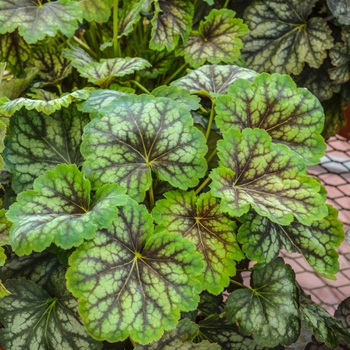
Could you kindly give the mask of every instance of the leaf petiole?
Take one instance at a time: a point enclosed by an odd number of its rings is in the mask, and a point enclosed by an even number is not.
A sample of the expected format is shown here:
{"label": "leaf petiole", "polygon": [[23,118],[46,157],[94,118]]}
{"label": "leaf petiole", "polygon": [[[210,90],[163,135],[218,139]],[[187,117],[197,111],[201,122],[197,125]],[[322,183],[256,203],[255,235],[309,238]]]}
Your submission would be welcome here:
{"label": "leaf petiole", "polygon": [[182,66],[181,66],[169,77],[165,80],[164,85],[168,85],[187,65],[186,61]]}
{"label": "leaf petiole", "polygon": [[118,41],[118,33],[119,29],[118,18],[118,9],[119,3],[118,5],[119,0],[114,0],[113,15],[113,45],[115,58],[120,56],[120,49]]}
{"label": "leaf petiole", "polygon": [[144,93],[145,91],[145,93],[150,95],[152,93],[141,84],[138,81],[134,80],[130,80],[130,82],[134,84],[140,88]]}
{"label": "leaf petiole", "polygon": [[237,281],[230,279],[230,282],[237,285],[238,286],[242,287],[243,288],[250,289],[248,290],[253,290],[252,288],[241,283]]}
{"label": "leaf petiole", "polygon": [[195,194],[198,195],[201,191],[211,180],[211,178],[209,177],[207,177],[200,186],[196,189]]}
{"label": "leaf petiole", "polygon": [[212,99],[212,104],[211,111],[208,123],[206,134],[206,140],[208,141],[212,126],[212,125],[214,118],[215,111],[214,108],[215,107],[216,99]]}
{"label": "leaf petiole", "polygon": [[150,210],[152,210],[154,206],[154,196],[153,187],[152,184],[149,190],[149,202]]}

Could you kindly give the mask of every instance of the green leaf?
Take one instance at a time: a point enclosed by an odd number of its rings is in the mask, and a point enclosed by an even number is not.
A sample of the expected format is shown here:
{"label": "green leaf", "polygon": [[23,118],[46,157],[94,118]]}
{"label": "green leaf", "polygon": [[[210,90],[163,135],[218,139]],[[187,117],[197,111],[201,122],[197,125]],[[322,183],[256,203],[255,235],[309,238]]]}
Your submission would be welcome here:
{"label": "green leaf", "polygon": [[28,64],[32,66],[37,67],[40,71],[38,75],[42,85],[46,84],[55,85],[59,83],[66,77],[71,73],[72,67],[71,62],[63,54],[62,49],[63,45],[59,39],[55,38],[47,38],[47,39],[37,44],[31,46],[31,54],[30,59]]}
{"label": "green leaf", "polygon": [[[2,81],[0,88],[0,96],[5,96],[9,99],[15,99],[22,94],[25,90],[31,83],[36,76],[38,72],[38,68],[27,68],[24,72],[25,75],[20,78],[13,78],[8,81]],[[2,104],[7,102],[6,98],[0,101],[0,109]]]}
{"label": "green leaf", "polygon": [[218,141],[218,147],[220,163],[219,168],[213,170],[210,176],[213,180],[211,187],[213,195],[221,198],[221,210],[232,216],[240,216],[248,211],[251,206],[259,215],[266,216],[272,221],[281,225],[289,225],[293,220],[293,216],[304,225],[310,225],[313,221],[322,219],[328,212],[323,193],[317,193],[321,190],[319,181],[305,175],[305,168],[300,163],[299,157],[285,146],[271,143],[271,139],[265,130],[247,128],[241,133],[231,127],[224,135],[223,140]]}
{"label": "green leaf", "polygon": [[152,214],[157,224],[166,227],[167,231],[180,234],[195,244],[199,253],[201,253],[205,268],[203,273],[199,277],[202,284],[202,288],[215,295],[221,293],[229,284],[229,276],[236,275],[235,260],[242,260],[244,257],[236,241],[235,232],[236,226],[234,222],[228,218],[220,211],[220,207],[216,198],[212,196],[210,192],[202,195],[197,199],[194,192],[178,192],[172,191],[164,195],[166,199],[162,200],[158,200]]}
{"label": "green leaf", "polygon": [[341,87],[339,84],[335,84],[331,79],[329,75],[329,70],[332,66],[329,58],[327,58],[319,68],[311,68],[307,65],[305,65],[303,71],[298,75],[293,77],[293,79],[299,87],[305,87],[321,101],[328,100],[336,93],[340,91]]}
{"label": "green leaf", "polygon": [[261,0],[257,0],[245,11],[244,20],[250,29],[250,33],[244,37],[244,47],[242,51],[246,60],[248,67],[260,72],[264,71],[290,74],[291,73],[298,75],[302,71],[305,61],[311,67],[316,68],[320,67],[327,54],[326,50],[330,49],[333,45],[333,39],[331,35],[331,31],[326,22],[320,17],[314,17],[308,18],[316,1],[317,0],[306,0],[302,2],[298,0],[291,0],[287,2],[276,0],[272,0],[268,2]]}
{"label": "green leaf", "polygon": [[31,47],[28,45],[18,33],[17,30],[12,33],[6,33],[0,36],[0,62],[7,62],[7,67],[13,74],[18,75],[23,73],[24,67],[30,56]]}
{"label": "green leaf", "polygon": [[2,266],[5,264],[7,257],[4,250],[1,246],[8,245],[9,243],[9,233],[12,223],[8,221],[8,220],[5,215],[7,211],[8,210],[2,209],[0,211],[0,266]]}
{"label": "green leaf", "polygon": [[325,153],[326,145],[320,134],[323,128],[324,118],[323,108],[317,98],[304,88],[298,88],[290,77],[277,74],[270,75],[266,73],[259,76],[251,83],[245,80],[236,81],[229,89],[228,96],[218,96],[216,108],[217,115],[215,120],[220,130],[224,132],[233,127],[241,131],[247,128],[256,128],[265,129],[272,138],[273,142],[284,144],[301,156],[307,165],[317,164]]}
{"label": "green leaf", "polygon": [[84,19],[85,19],[89,22],[90,22],[94,21],[99,23],[106,22],[109,18],[111,13],[111,9],[113,2],[113,0],[79,0],[78,4],[82,11]]}
{"label": "green leaf", "polygon": [[84,101],[77,104],[80,111],[86,113],[90,113],[94,117],[98,116],[99,111],[117,99],[122,96],[129,95],[123,92],[107,89],[99,89],[97,90],[93,90],[88,98]]}
{"label": "green leaf", "polygon": [[327,0],[327,3],[329,8],[332,13],[337,19],[341,24],[348,25],[350,24],[350,1],[348,0]]}
{"label": "green leaf", "polygon": [[179,59],[175,55],[173,51],[170,52],[166,51],[145,50],[140,53],[140,57],[147,59],[151,63],[152,67],[148,68],[147,70],[139,71],[138,74],[143,77],[156,78],[160,75],[166,75],[171,69],[175,63]]}
{"label": "green leaf", "polygon": [[199,254],[195,252],[195,246],[187,240],[176,234],[169,233],[165,231],[153,232],[153,219],[146,208],[131,200],[125,206],[120,208],[118,215],[108,229],[101,229],[92,241],[86,242],[71,255],[69,262],[71,266],[67,273],[68,287],[75,296],[79,298],[79,312],[89,333],[96,339],[114,342],[123,340],[129,336],[136,342],[143,344],[149,343],[160,338],[165,330],[170,330],[175,327],[180,316],[180,310],[187,311],[195,309],[198,302],[199,284],[195,277],[202,272],[203,265]]}
{"label": "green leaf", "polygon": [[51,100],[36,100],[25,98],[20,98],[10,101],[0,101],[0,113],[6,116],[10,116],[23,107],[27,110],[31,110],[35,109],[37,112],[41,112],[48,115],[53,113],[59,110],[63,107],[67,107],[73,102],[77,100],[84,100],[88,98],[91,92],[87,90],[77,90],[73,92]]}
{"label": "green leaf", "polygon": [[233,292],[227,300],[225,309],[228,321],[239,323],[239,332],[243,335],[252,335],[253,339],[260,345],[268,347],[273,347],[279,344],[290,344],[296,341],[299,335],[300,323],[298,315],[297,290],[295,284],[295,276],[294,272],[290,266],[284,263],[283,259],[279,258],[268,264],[257,264],[252,268],[251,283],[251,289],[240,289]]}
{"label": "green leaf", "polygon": [[87,78],[89,82],[92,82],[100,86],[106,86],[110,84],[116,77],[120,77],[128,74],[132,74],[136,70],[141,70],[145,68],[150,66],[150,63],[144,59],[138,57],[132,58],[127,57],[123,58],[119,58],[103,59],[99,62],[93,62],[79,69],[78,70],[81,76]]}
{"label": "green leaf", "polygon": [[196,345],[190,341],[194,339],[198,332],[198,326],[187,318],[180,320],[176,328],[170,331],[164,333],[164,334],[159,340],[154,342],[149,345],[144,346],[140,345],[136,345],[135,350],[157,350],[161,349],[168,350],[182,349],[192,349],[191,345]]}
{"label": "green leaf", "polygon": [[24,278],[33,282],[40,286],[45,287],[49,279],[53,272],[60,264],[58,258],[54,255],[46,251],[42,253],[34,253],[25,256],[19,257],[16,255],[12,255],[5,265],[1,267],[0,272],[0,279],[4,282],[10,279]]}
{"label": "green leaf", "polygon": [[199,109],[200,105],[200,101],[199,97],[193,95],[186,89],[181,88],[174,86],[164,86],[164,85],[156,88],[152,91],[152,95],[156,97],[165,97],[169,98],[173,100],[183,107],[190,111]]}
{"label": "green leaf", "polygon": [[306,296],[303,293],[300,298],[300,308],[302,323],[305,328],[313,328],[313,333],[318,340],[324,342],[328,346],[332,348],[336,348],[342,339],[345,343],[350,343],[350,334],[343,326],[341,321],[333,317],[321,306],[314,303]]}
{"label": "green leaf", "polygon": [[77,302],[65,287],[64,271],[56,272],[52,277],[52,283],[57,287],[55,296],[51,296],[47,291],[33,282],[22,279],[6,281],[4,285],[12,293],[5,298],[0,299],[0,319],[5,328],[0,330],[0,343],[7,349],[36,349],[40,350],[53,349],[61,350],[66,349],[91,349],[96,350],[101,349],[102,344],[91,338],[87,333],[77,313]]}
{"label": "green leaf", "polygon": [[[219,344],[223,349],[228,350],[270,350],[270,347],[261,346],[255,342],[251,336],[245,336],[240,334],[237,326],[233,323],[229,322],[226,318],[219,315],[212,315],[198,323],[199,328],[199,332],[198,339],[206,339],[213,343]],[[273,350],[284,350],[284,346],[278,346],[273,348]]]}
{"label": "green leaf", "polygon": [[192,71],[185,76],[171,83],[174,86],[186,89],[192,93],[199,93],[204,92],[209,94],[210,96],[215,97],[226,94],[229,86],[239,79],[245,79],[251,81],[259,74],[251,70],[233,65],[205,65]]}
{"label": "green leaf", "polygon": [[350,320],[348,316],[349,315],[350,307],[350,297],[348,297],[342,301],[338,306],[336,312],[335,310],[334,316],[341,321],[344,327],[350,332]]}
{"label": "green leaf", "polygon": [[86,66],[94,62],[93,58],[84,50],[77,46],[71,45],[70,44],[70,49],[66,48],[62,50],[63,53],[65,57],[71,60],[72,65],[80,71],[82,69]]}
{"label": "green leaf", "polygon": [[230,64],[235,63],[239,57],[242,44],[240,37],[248,32],[248,28],[241,19],[234,18],[236,12],[226,9],[217,10],[213,9],[205,19],[205,21],[201,21],[199,26],[198,31],[193,31],[186,42],[178,53],[184,55],[185,61],[195,68],[199,67],[207,61],[214,64],[222,62]]}
{"label": "green leaf", "polygon": [[0,34],[11,32],[18,28],[19,33],[27,43],[31,44],[37,41],[44,39],[46,35],[51,36],[55,36],[59,29],[66,37],[72,37],[78,27],[78,22],[82,20],[82,12],[79,7],[78,3],[72,1],[60,0],[52,2],[48,2],[43,4],[37,4],[30,0],[21,0],[20,2],[11,0],[0,0]]}
{"label": "green leaf", "polygon": [[151,50],[157,50],[162,51],[165,47],[168,51],[172,51],[176,46],[181,35],[182,42],[186,42],[191,30],[192,24],[192,20],[194,13],[194,7],[190,0],[160,0],[155,2],[155,6],[156,10],[151,21],[152,27],[150,46]]}
{"label": "green leaf", "polygon": [[329,71],[330,78],[337,84],[342,84],[350,80],[350,70],[349,66],[350,62],[350,27],[342,27],[342,37],[343,43],[337,43],[330,49],[329,55],[332,61],[332,65],[336,67],[330,68]]}
{"label": "green leaf", "polygon": [[345,126],[346,122],[344,115],[344,110],[347,106],[350,101],[350,86],[347,84],[342,84],[340,92],[333,95],[333,97],[329,100],[322,101],[322,105],[324,109],[325,115],[325,125],[322,134],[322,136],[326,139],[337,134],[341,128]]}
{"label": "green leaf", "polygon": [[118,23],[118,38],[124,35],[127,36],[133,29],[133,25],[140,20],[141,16],[140,17],[140,12],[147,11],[153,1],[154,0],[141,0],[137,1],[123,1],[123,5],[122,10],[118,13],[120,13],[120,17]]}
{"label": "green leaf", "polygon": [[74,246],[79,246],[84,240],[93,238],[97,228],[104,227],[110,224],[117,212],[116,206],[125,204],[127,198],[124,194],[125,190],[116,185],[106,185],[98,189],[94,198],[91,201],[91,192],[90,182],[85,178],[75,165],[60,164],[52,171],[48,171],[34,181],[34,190],[23,192],[17,196],[17,202],[12,205],[7,213],[7,217],[13,224],[10,234],[10,242],[13,249],[18,255],[29,254],[32,250],[41,252],[52,243],[64,249],[68,249]]}
{"label": "green leaf", "polygon": [[214,295],[204,290],[200,295],[200,301],[198,306],[198,310],[207,315],[216,314],[214,313],[218,314],[222,312],[222,310],[221,306],[223,302],[223,296],[222,294],[216,295]]}
{"label": "green leaf", "polygon": [[335,274],[339,271],[338,253],[335,251],[344,239],[343,225],[337,218],[338,214],[337,210],[328,205],[328,215],[320,221],[313,221],[310,226],[306,226],[294,221],[288,226],[281,226],[270,221],[269,219],[262,217],[254,212],[249,213],[240,219],[243,223],[238,232],[238,239],[242,246],[243,251],[249,259],[261,262],[269,262],[278,256],[280,250],[284,249],[290,252],[300,253],[317,272],[327,278],[335,280]]}
{"label": "green leaf", "polygon": [[151,96],[142,95],[138,96],[125,96],[110,104],[101,111],[102,118],[93,120],[85,127],[81,152],[86,160],[83,166],[86,175],[91,181],[94,189],[106,183],[117,183],[127,188],[128,194],[141,201],[152,184],[151,174],[155,173],[159,179],[169,182],[171,185],[185,190],[198,184],[200,178],[205,174],[207,166],[203,157],[207,151],[204,135],[193,126],[193,121],[189,112],[168,98],[155,98]]}
{"label": "green leaf", "polygon": [[6,139],[6,147],[3,153],[7,169],[13,174],[12,183],[13,190],[18,193],[24,190],[32,188],[33,181],[47,170],[51,170],[58,164],[64,163],[80,165],[83,160],[79,149],[84,126],[90,121],[88,115],[78,112],[73,104],[70,108],[64,108],[49,115],[35,111],[30,111],[23,109],[15,113],[10,120],[10,134]]}
{"label": "green leaf", "polygon": [[11,294],[6,288],[0,280],[0,298],[3,298]]}
{"label": "green leaf", "polygon": [[[5,147],[4,144],[4,139],[6,135],[6,131],[7,129],[5,124],[1,121],[0,122],[0,153],[3,151]],[[0,154],[0,168],[1,170],[4,166],[4,163],[2,155]]]}

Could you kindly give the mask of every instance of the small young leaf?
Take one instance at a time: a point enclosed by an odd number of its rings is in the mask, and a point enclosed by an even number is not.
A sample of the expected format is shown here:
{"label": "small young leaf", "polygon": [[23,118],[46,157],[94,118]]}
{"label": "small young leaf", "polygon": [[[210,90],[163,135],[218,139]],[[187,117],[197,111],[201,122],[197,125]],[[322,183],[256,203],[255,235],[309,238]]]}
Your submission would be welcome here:
{"label": "small young leaf", "polygon": [[83,160],[79,149],[84,126],[90,121],[88,115],[78,112],[74,106],[68,107],[49,115],[35,111],[30,111],[23,109],[15,113],[10,120],[10,134],[6,139],[6,147],[3,153],[7,168],[13,175],[12,184],[14,191],[18,193],[24,190],[31,189],[34,180],[48,170],[52,170],[57,165],[63,163],[80,165]]}
{"label": "small young leaf", "polygon": [[200,93],[203,91],[209,93],[210,96],[215,97],[226,94],[229,86],[239,79],[245,79],[252,82],[258,73],[248,69],[232,65],[205,65],[193,71],[170,84],[187,90],[193,93]]}
{"label": "small young leaf", "polygon": [[93,187],[97,188],[103,184],[110,183],[117,183],[127,188],[129,195],[141,201],[145,195],[145,191],[149,189],[152,183],[151,172],[155,173],[160,179],[184,190],[197,185],[200,177],[204,176],[207,167],[204,157],[207,151],[204,135],[192,125],[193,121],[189,112],[168,98],[155,98],[151,96],[141,95],[139,96],[125,96],[110,104],[100,112],[104,116],[93,120],[85,127],[81,152],[86,160],[83,166],[85,173],[92,182]]}
{"label": "small young leaf", "polygon": [[152,65],[144,59],[137,57],[133,58],[125,57],[126,58],[121,58],[103,59],[99,62],[93,62],[79,69],[78,69],[81,76],[87,78],[89,82],[92,82],[100,86],[106,86],[110,84],[116,77],[120,77],[132,73],[136,70],[141,70]]}
{"label": "small young leaf", "polygon": [[207,61],[216,64],[222,62],[230,64],[235,63],[238,58],[242,44],[240,37],[248,32],[248,28],[241,19],[234,18],[235,12],[231,10],[225,9],[218,10],[214,9],[209,14],[204,21],[201,22],[197,31],[192,32],[187,42],[179,52],[192,67],[197,68],[204,64]]}
{"label": "small young leaf", "polygon": [[301,293],[300,300],[300,309],[302,316],[302,323],[305,328],[313,328],[313,333],[318,340],[324,342],[328,346],[332,348],[336,348],[341,340],[342,340],[346,343],[350,344],[350,334],[343,326],[341,321],[333,317],[322,307],[314,303],[305,295]]}
{"label": "small young leaf", "polygon": [[212,315],[198,323],[199,328],[199,332],[198,339],[208,339],[210,342],[219,344],[223,349],[227,350],[284,350],[284,347],[279,345],[271,349],[271,347],[267,347],[257,344],[251,336],[243,335],[239,333],[238,328],[234,323],[229,322],[226,318],[219,315]]}
{"label": "small young leaf", "polygon": [[195,252],[195,246],[177,234],[171,234],[165,231],[154,233],[153,220],[145,207],[131,200],[126,205],[120,208],[118,216],[107,229],[100,229],[94,239],[81,245],[70,257],[69,262],[71,266],[67,272],[68,287],[79,300],[79,312],[89,333],[96,339],[114,342],[123,340],[130,336],[135,342],[146,344],[160,338],[165,330],[170,330],[175,327],[180,316],[180,310],[187,311],[195,309],[199,300],[198,294],[200,290],[199,283],[195,277],[201,273],[203,265],[199,254]]}
{"label": "small young leaf", "polygon": [[123,1],[123,7],[120,13],[120,17],[118,23],[118,38],[124,35],[127,36],[131,31],[132,33],[134,23],[140,20],[140,12],[147,11],[153,1],[154,0],[140,0],[138,1]]}
{"label": "small young leaf", "polygon": [[335,280],[335,275],[339,269],[338,255],[336,249],[344,239],[343,225],[337,218],[338,215],[337,210],[328,205],[328,215],[320,221],[315,221],[309,226],[303,225],[296,221],[287,226],[281,226],[272,222],[267,218],[261,216],[252,211],[244,216],[240,218],[243,223],[239,230],[238,237],[239,242],[243,245],[242,248],[248,258],[260,262],[269,262],[278,256],[280,250],[284,249],[290,252],[300,253],[317,272],[327,278]]}
{"label": "small young leaf", "polygon": [[42,4],[37,4],[30,0],[13,1],[9,0],[0,0],[0,34],[11,32],[18,28],[19,34],[24,38],[27,43],[31,44],[37,41],[44,39],[46,35],[54,37],[59,29],[66,37],[72,37],[78,27],[78,22],[82,20],[82,13],[77,2],[62,0],[55,1]]}
{"label": "small young leaf", "polygon": [[111,13],[111,9],[113,2],[113,0],[81,0],[77,3],[81,9],[83,13],[83,17],[89,22],[95,21],[96,22],[101,23],[106,22],[109,18]]}
{"label": "small young leaf", "polygon": [[73,101],[80,100],[84,100],[88,98],[91,92],[87,90],[77,90],[73,92],[54,99],[48,100],[36,100],[25,98],[18,98],[14,100],[5,102],[6,101],[1,101],[0,106],[0,113],[6,116],[10,116],[23,107],[28,111],[34,109],[39,112],[47,114],[51,114],[59,110],[63,107],[68,107]]}
{"label": "small young leaf", "polygon": [[185,108],[190,111],[199,109],[200,103],[199,97],[193,95],[186,89],[181,88],[174,86],[160,86],[152,91],[152,95],[156,97],[166,97],[171,99],[178,103]]}
{"label": "small young leaf", "polygon": [[12,247],[18,255],[29,254],[32,250],[40,252],[53,243],[64,249],[68,249],[74,246],[79,246],[84,240],[93,238],[97,228],[108,226],[113,219],[117,212],[116,206],[124,205],[126,201],[125,190],[116,185],[105,185],[98,190],[92,202],[90,198],[90,183],[77,168],[76,165],[61,164],[56,167],[54,171],[49,171],[35,180],[34,185],[34,190],[20,193],[17,197],[17,203],[13,204],[7,213],[8,219],[13,222],[10,234],[10,242]]}
{"label": "small young leaf", "polygon": [[268,264],[258,264],[254,266],[251,278],[251,289],[240,289],[233,292],[227,300],[225,309],[228,321],[239,323],[239,332],[244,335],[251,335],[257,343],[267,347],[273,347],[279,344],[290,344],[296,341],[299,335],[300,323],[298,315],[297,290],[295,284],[295,276],[294,272],[290,266],[285,264],[280,257]]}
{"label": "small young leaf", "polygon": [[7,349],[36,349],[40,350],[53,349],[61,350],[66,349],[78,350],[81,349],[87,349],[96,350],[101,349],[102,343],[96,341],[88,335],[77,313],[77,302],[70,293],[66,290],[65,285],[64,270],[51,276],[52,283],[56,286],[56,296],[50,296],[48,292],[33,282],[24,279],[10,280],[5,282],[5,286],[11,294],[0,300],[0,319],[5,328],[0,330],[0,343]]}
{"label": "small young leaf", "polygon": [[330,77],[335,83],[340,84],[344,83],[350,80],[350,70],[349,66],[350,60],[350,27],[342,27],[342,37],[343,43],[336,43],[329,53],[332,63],[335,67],[329,69],[329,73]]}
{"label": "small young leaf", "polygon": [[324,193],[319,193],[320,189],[319,181],[305,175],[305,169],[300,163],[300,157],[283,145],[272,144],[271,139],[265,130],[247,128],[241,133],[232,127],[224,135],[223,140],[218,141],[218,145],[220,164],[219,168],[213,170],[210,176],[213,180],[211,187],[213,195],[221,198],[221,210],[232,216],[240,216],[248,211],[251,206],[259,215],[266,216],[272,221],[281,225],[287,225],[291,223],[294,217],[304,225],[309,225],[316,220],[320,220],[328,214]]}
{"label": "small young leaf", "polygon": [[180,234],[195,244],[199,253],[201,253],[205,268],[204,272],[199,277],[203,289],[207,289],[211,293],[217,295],[229,284],[229,276],[235,275],[235,260],[242,260],[244,257],[236,241],[235,233],[235,223],[224,215],[220,210],[220,206],[215,197],[208,193],[203,194],[197,199],[193,191],[189,192],[174,192],[169,192],[164,195],[166,199],[157,201],[156,205],[152,213],[157,224],[167,228],[167,231]]}
{"label": "small young leaf", "polygon": [[190,0],[160,0],[156,2],[156,10],[154,16],[151,21],[152,25],[152,29],[150,45],[150,49],[162,51],[165,47],[168,51],[172,51],[176,47],[180,35],[184,43],[186,42],[192,26],[192,20],[194,13],[194,7]]}
{"label": "small young leaf", "polygon": [[241,131],[247,128],[256,128],[265,129],[272,138],[274,143],[281,143],[286,145],[302,157],[307,165],[317,164],[325,153],[326,145],[320,134],[323,128],[324,120],[323,108],[317,98],[304,88],[298,88],[290,77],[277,74],[270,75],[266,73],[260,75],[251,83],[245,80],[240,80],[236,82],[229,88],[228,95],[218,97],[216,108],[217,115],[215,120],[220,130],[224,132],[233,127]]}
{"label": "small young leaf", "polygon": [[321,65],[327,54],[326,50],[330,49],[333,45],[333,38],[331,35],[331,31],[326,22],[320,17],[313,16],[308,19],[316,0],[306,0],[302,2],[298,0],[291,0],[287,2],[276,0],[271,0],[267,2],[263,0],[258,0],[248,7],[244,16],[245,22],[251,30],[249,34],[244,37],[244,47],[242,51],[249,67],[260,72],[264,71],[289,74],[292,73],[297,75],[302,71],[305,61],[312,67],[317,68]]}

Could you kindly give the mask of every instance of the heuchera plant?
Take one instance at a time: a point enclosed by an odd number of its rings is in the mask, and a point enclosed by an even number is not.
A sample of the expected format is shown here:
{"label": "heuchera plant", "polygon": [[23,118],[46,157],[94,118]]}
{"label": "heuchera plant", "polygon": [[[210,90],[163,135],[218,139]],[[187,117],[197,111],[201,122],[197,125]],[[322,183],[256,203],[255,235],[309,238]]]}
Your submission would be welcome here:
{"label": "heuchera plant", "polygon": [[[318,274],[333,280],[339,268],[336,249],[345,237],[335,209],[326,204],[326,192],[318,180],[307,175],[306,166],[317,164],[327,148],[321,135],[324,125],[324,112],[321,103],[309,90],[298,87],[288,74],[300,74],[305,61],[312,66],[321,65],[331,44],[310,38],[312,52],[298,50],[280,62],[269,58],[258,38],[256,27],[264,26],[265,34],[283,38],[281,30],[271,24],[281,14],[304,21],[317,1],[305,1],[290,13],[284,8],[296,5],[297,1],[255,1],[245,11],[245,20],[235,17],[235,10],[242,15],[242,3],[232,1],[148,0],[131,1],[105,0],[58,1],[0,0],[0,34],[1,59],[8,70],[0,89],[0,114],[2,208],[0,212],[1,278],[0,321],[0,343],[4,349],[210,349],[281,349],[298,340],[301,327],[313,330],[316,339],[331,347],[350,342],[350,334],[340,320],[333,317],[308,297],[296,283],[294,270],[278,255],[281,249],[301,254]],[[313,17],[302,25],[295,24],[295,31],[317,31],[319,21]],[[346,314],[348,302],[340,308],[340,315]],[[250,283],[241,276],[250,271]]]}

